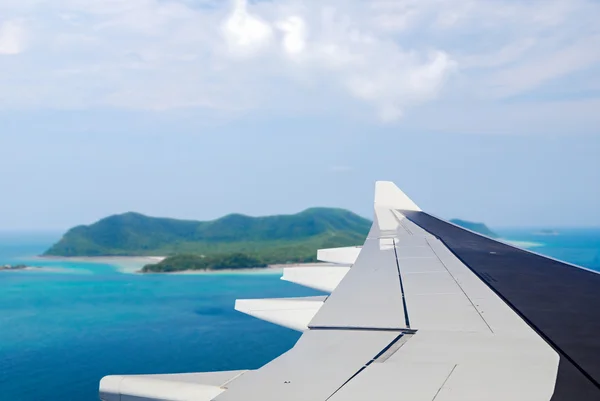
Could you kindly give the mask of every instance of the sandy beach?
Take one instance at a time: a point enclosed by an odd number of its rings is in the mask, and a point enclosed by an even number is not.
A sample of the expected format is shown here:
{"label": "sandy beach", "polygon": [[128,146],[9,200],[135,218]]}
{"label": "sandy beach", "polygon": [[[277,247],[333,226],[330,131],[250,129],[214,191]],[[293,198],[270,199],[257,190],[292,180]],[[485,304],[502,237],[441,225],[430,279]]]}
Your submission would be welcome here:
{"label": "sandy beach", "polygon": [[186,275],[220,274],[282,274],[284,268],[297,267],[307,268],[308,267],[318,267],[335,266],[330,263],[295,263],[293,264],[274,264],[266,267],[252,268],[230,269],[208,270],[190,270],[166,273],[161,272],[159,273],[145,273],[148,274],[163,274]]}
{"label": "sandy beach", "polygon": [[39,259],[45,260],[74,262],[107,264],[115,266],[121,273],[138,273],[145,265],[155,263],[162,261],[166,257],[158,256],[110,256],[88,257],[66,257],[44,256],[40,256]]}
{"label": "sandy beach", "polygon": [[[116,267],[121,273],[131,274],[140,273],[140,271],[145,265],[155,263],[162,261],[166,257],[158,256],[111,256],[89,257],[69,257],[39,256],[39,260],[45,260],[90,263],[98,263],[112,265]],[[276,264],[265,267],[234,269],[210,270],[189,270],[177,272],[169,272],[143,273],[146,274],[162,274],[185,275],[224,274],[282,274],[285,267],[308,267],[327,266],[332,264],[324,263],[305,263],[299,264]]]}
{"label": "sandy beach", "polygon": [[[145,265],[159,262],[166,258],[161,256],[110,256],[88,257],[37,256],[33,258],[40,261],[65,262],[96,263],[114,266],[119,272],[127,274],[156,274],[179,275],[234,274],[283,274],[284,268],[295,268],[299,267],[304,268],[316,267],[339,266],[335,264],[322,262],[304,263],[276,264],[270,265],[266,267],[257,267],[233,269],[203,270],[189,270],[173,272],[156,272],[142,273],[141,270]],[[28,266],[22,269],[14,269],[19,270],[45,272],[68,273],[73,273],[74,269],[60,267],[58,266]],[[80,274],[91,274],[91,271],[81,270],[78,269]]]}
{"label": "sandy beach", "polygon": [[521,248],[526,249],[544,246],[544,244],[535,242],[527,241],[521,241],[513,240],[502,239],[500,240],[510,245],[512,245]]}

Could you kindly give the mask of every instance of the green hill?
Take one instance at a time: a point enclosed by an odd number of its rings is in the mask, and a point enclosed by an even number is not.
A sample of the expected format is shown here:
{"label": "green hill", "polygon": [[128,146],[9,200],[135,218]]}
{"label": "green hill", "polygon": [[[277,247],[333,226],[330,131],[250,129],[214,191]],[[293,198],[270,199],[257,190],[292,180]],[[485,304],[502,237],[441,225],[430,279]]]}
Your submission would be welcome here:
{"label": "green hill", "polygon": [[311,208],[297,214],[260,217],[253,217],[237,214],[228,215],[217,220],[202,222],[150,217],[135,213],[127,213],[108,217],[88,226],[78,226],[68,231],[59,242],[46,251],[44,255],[61,256],[163,256],[187,254],[200,255],[224,255],[236,253],[243,253],[267,263],[278,263],[314,260],[318,248],[358,245],[363,243],[370,227],[370,221],[346,210],[330,208]]}
{"label": "green hill", "polygon": [[486,236],[492,238],[499,238],[499,236],[487,227],[484,223],[472,222],[464,220],[458,219],[453,219],[449,221],[454,224],[470,230]]}
{"label": "green hill", "polygon": [[[312,208],[296,214],[259,217],[252,217],[234,213],[212,221],[193,221],[151,217],[132,212],[108,217],[88,226],[79,226],[71,229],[54,245],[43,254],[49,256],[168,256],[162,262],[144,267],[143,272],[164,272],[201,269],[231,269],[249,267],[263,267],[272,263],[306,262],[316,261],[317,249],[343,246],[362,245],[372,222],[347,210],[331,208]],[[484,224],[455,219],[453,223],[494,238],[499,237]]]}

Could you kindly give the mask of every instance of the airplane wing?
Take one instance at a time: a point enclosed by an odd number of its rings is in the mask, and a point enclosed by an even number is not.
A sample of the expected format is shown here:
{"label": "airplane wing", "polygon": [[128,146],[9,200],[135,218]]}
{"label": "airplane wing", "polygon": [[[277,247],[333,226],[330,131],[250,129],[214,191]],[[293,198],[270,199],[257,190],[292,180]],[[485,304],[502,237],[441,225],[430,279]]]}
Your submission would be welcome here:
{"label": "airplane wing", "polygon": [[330,264],[285,269],[282,279],[331,292],[327,297],[251,300],[237,300],[236,309],[265,320],[304,332],[293,348],[259,369],[251,371],[219,372],[182,375],[108,376],[101,380],[100,395],[103,401],[282,401],[362,401],[366,400],[447,401],[600,401],[600,274],[523,250],[454,225],[424,212],[391,182],[378,182],[376,186],[375,216],[372,228],[362,248],[342,248],[319,251],[320,259]]}

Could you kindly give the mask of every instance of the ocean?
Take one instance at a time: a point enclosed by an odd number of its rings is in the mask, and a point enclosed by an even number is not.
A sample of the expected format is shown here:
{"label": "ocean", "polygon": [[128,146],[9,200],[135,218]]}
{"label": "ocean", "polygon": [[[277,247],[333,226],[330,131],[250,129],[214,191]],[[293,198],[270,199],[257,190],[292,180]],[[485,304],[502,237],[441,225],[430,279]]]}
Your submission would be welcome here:
{"label": "ocean", "polygon": [[[244,315],[233,310],[235,298],[257,298],[319,295],[318,292],[282,281],[277,274],[134,275],[120,272],[118,267],[106,264],[38,260],[32,257],[42,252],[59,238],[60,234],[0,233],[0,265],[23,263],[51,268],[38,271],[0,271],[0,401],[38,401],[54,399],[64,401],[98,401],[97,391],[100,378],[109,374],[140,374],[245,369],[257,368],[289,349],[299,337],[298,333]],[[560,229],[557,235],[541,235],[536,229],[505,229],[498,231],[504,238],[531,246],[533,251],[600,271],[600,229]]]}

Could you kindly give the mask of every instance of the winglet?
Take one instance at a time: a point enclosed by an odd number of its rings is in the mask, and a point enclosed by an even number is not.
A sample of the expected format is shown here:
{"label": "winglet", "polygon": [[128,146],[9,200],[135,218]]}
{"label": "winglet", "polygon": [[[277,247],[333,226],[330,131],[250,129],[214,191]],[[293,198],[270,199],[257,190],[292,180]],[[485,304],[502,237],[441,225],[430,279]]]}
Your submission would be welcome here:
{"label": "winglet", "polygon": [[396,209],[416,211],[421,211],[421,209],[405,194],[392,182],[388,181],[377,181],[375,191],[375,206]]}

